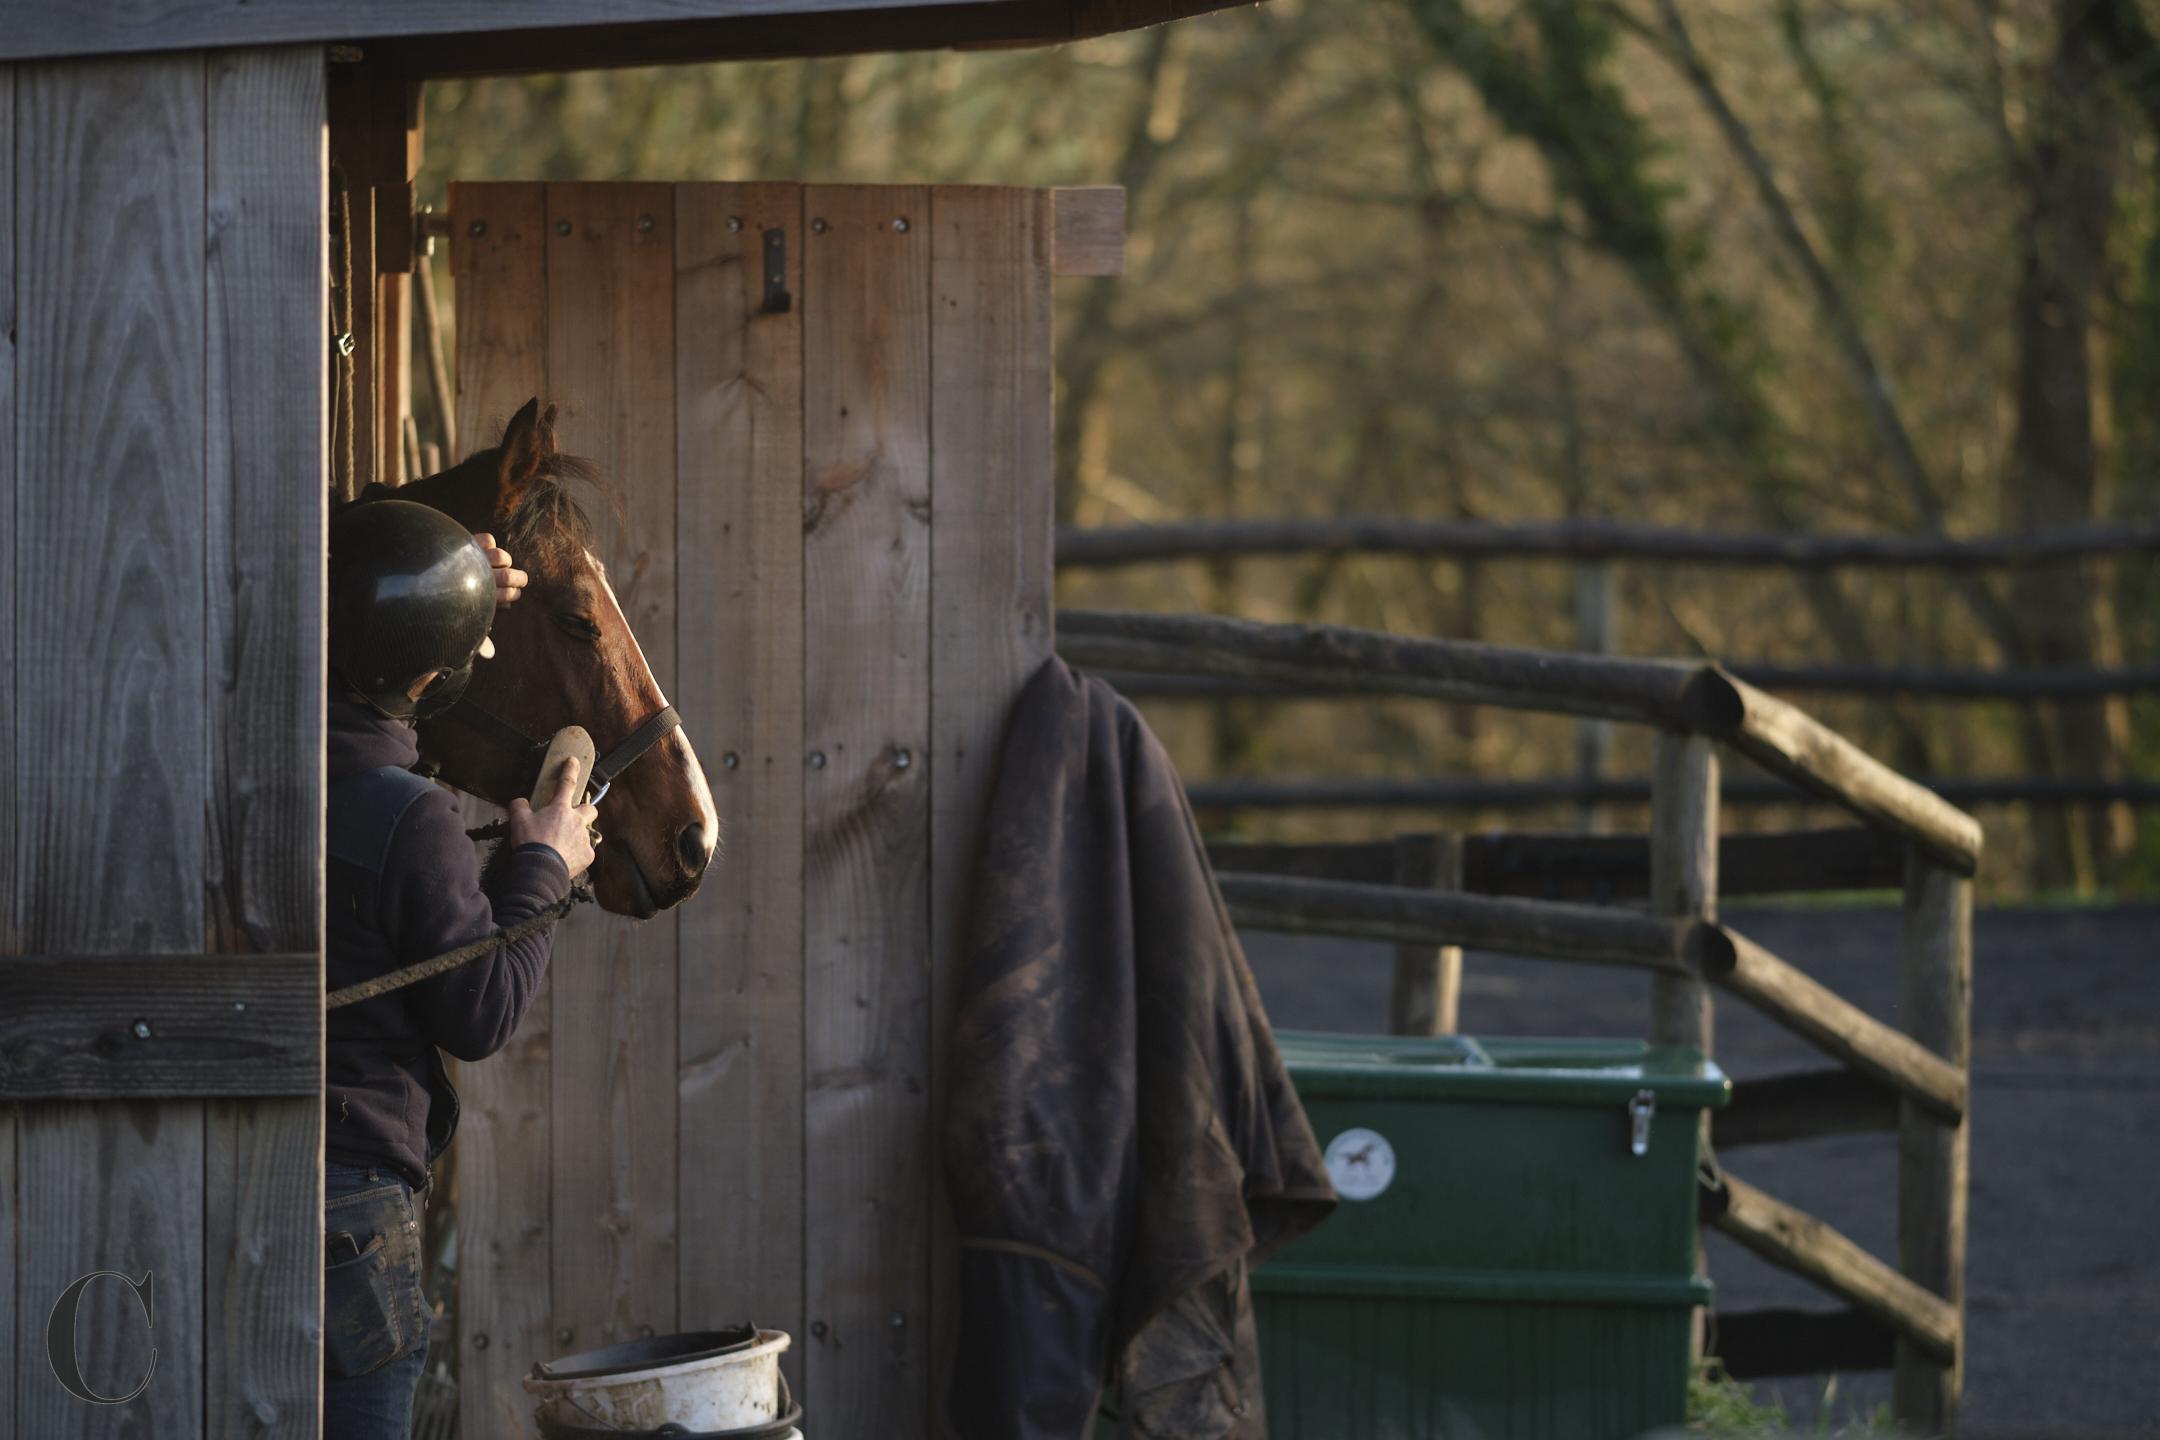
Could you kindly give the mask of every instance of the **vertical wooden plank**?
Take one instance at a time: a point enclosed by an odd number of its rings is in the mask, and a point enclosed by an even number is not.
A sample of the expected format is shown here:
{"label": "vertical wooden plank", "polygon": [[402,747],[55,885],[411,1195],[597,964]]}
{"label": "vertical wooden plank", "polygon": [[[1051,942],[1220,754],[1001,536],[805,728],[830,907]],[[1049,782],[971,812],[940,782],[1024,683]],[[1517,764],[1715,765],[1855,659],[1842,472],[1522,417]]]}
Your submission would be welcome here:
{"label": "vertical wooden plank", "polygon": [[[551,1203],[550,1061],[553,977],[549,978],[505,1050],[481,1063],[457,1068],[463,1108],[457,1146],[461,1239],[458,1281],[461,1433],[474,1436],[517,1435],[529,1430],[531,1405],[517,1382],[536,1358],[551,1353],[550,1231]],[[528,399],[547,390],[545,200],[539,184],[487,184],[451,186],[458,345],[456,357],[461,456],[497,443],[503,422]]]}
{"label": "vertical wooden plank", "polygon": [[[1462,963],[1462,947],[1399,944],[1395,948],[1390,1020],[1391,1033],[1415,1035],[1453,1034],[1457,1031]],[[1461,889],[1461,840],[1456,834],[1400,834],[1394,841],[1394,882],[1400,886],[1431,890],[1455,891]]]}
{"label": "vertical wooden plank", "polygon": [[[17,765],[16,861],[21,943],[29,950],[198,952],[205,938],[203,827],[208,801],[204,687],[204,395],[199,346],[204,330],[205,87],[201,54],[24,66],[17,75],[15,248],[39,262],[16,277],[15,595],[14,758],[36,753],[37,765]],[[18,1305],[42,1315],[79,1276],[102,1270],[154,1275],[164,1321],[151,1331],[127,1288],[107,1280],[86,1291],[80,1346],[87,1380],[103,1394],[125,1393],[156,1364],[134,1434],[181,1438],[203,1435],[202,1249],[203,1109],[197,1102],[37,1105],[21,1112],[19,1143]],[[17,1433],[53,1440],[110,1434],[114,1415],[53,1385],[31,1336],[17,1333]]]}
{"label": "vertical wooden plank", "polygon": [[[688,184],[676,188],[676,365],[681,711],[694,719],[723,828],[723,847],[698,896],[680,912],[679,1225],[694,1242],[680,1248],[680,1321],[688,1330],[752,1319],[796,1337],[784,1366],[799,1387],[806,1334],[803,1316],[803,976],[802,191],[799,185]],[[788,309],[765,308],[767,236],[777,233]]]}
{"label": "vertical wooden plank", "polygon": [[[16,676],[15,572],[18,525],[15,410],[17,313],[14,241],[21,214],[15,176],[15,66],[0,64],[0,521],[0,671],[0,675]],[[22,1433],[16,1403],[18,1246],[19,1222],[16,1157],[19,1106],[0,1104],[0,1427],[12,1434]],[[21,762],[14,730],[14,686],[10,684],[7,705],[0,709],[0,958],[21,953],[20,902],[14,839],[17,832],[16,782]]]}
{"label": "vertical wooden plank", "polygon": [[[323,623],[327,377],[323,296],[327,277],[325,96],[321,47],[221,51],[209,57],[205,375],[209,668],[205,709],[212,725],[209,830],[211,948],[320,953],[323,861]],[[315,1098],[206,1105],[204,1336],[207,1434],[312,1440],[320,1426],[321,1189],[322,1105]]]}
{"label": "vertical wooden plank", "polygon": [[[1893,1393],[1895,1419],[1920,1434],[1957,1433],[1965,1352],[1964,1279],[1969,1177],[1970,1114],[1961,1124],[1947,1124],[1908,1101],[1902,1103],[1899,1136],[1899,1256],[1901,1273],[1947,1299],[1958,1311],[1960,1331],[1957,1363],[1946,1366],[1924,1357],[1902,1340],[1897,1344]],[[1972,881],[1949,872],[1916,852],[1908,852],[1903,935],[1903,1013],[1908,1034],[1954,1064],[1970,1067],[1970,1025]]]}
{"label": "vertical wooden plank", "polygon": [[[673,915],[642,926],[591,908],[574,916],[559,930],[550,964],[557,1016],[553,1090],[552,1289],[556,1344],[583,1348],[676,1328],[676,927]],[[664,693],[674,691],[676,519],[673,302],[673,190],[668,185],[573,183],[547,186],[548,373],[565,406],[558,425],[563,449],[589,457],[620,488],[621,515],[594,506],[601,555],[615,595]]]}
{"label": "vertical wooden plank", "polygon": [[928,708],[930,567],[928,193],[919,187],[811,187],[804,285],[805,559],[805,1034],[807,1406],[815,1406],[819,1428],[840,1435],[918,1435],[927,1408],[930,1034]]}
{"label": "vertical wooden plank", "polygon": [[1051,276],[1054,228],[1049,191],[942,186],[931,194],[931,615],[931,983],[931,1233],[933,1350],[927,1433],[941,1434],[957,1315],[951,1297],[957,1257],[935,1131],[943,1110],[945,1059],[965,939],[977,845],[1007,715],[1017,692],[1051,653],[1053,633],[1051,538],[1053,524]]}
{"label": "vertical wooden plank", "polygon": [[[1720,799],[1719,761],[1714,741],[1702,736],[1661,730],[1656,741],[1650,846],[1651,911],[1663,915],[1715,919],[1717,904],[1717,870]],[[1712,1052],[1713,1024],[1712,998],[1706,983],[1692,977],[1654,976],[1649,1034],[1651,1044],[1691,1046],[1707,1057]],[[1705,1339],[1703,1311],[1698,1307],[1692,1314],[1692,1355],[1701,1358]],[[1710,1118],[1706,1110],[1701,1117],[1700,1144],[1708,1145]],[[1705,1265],[1697,1236],[1696,1271],[1701,1275]]]}

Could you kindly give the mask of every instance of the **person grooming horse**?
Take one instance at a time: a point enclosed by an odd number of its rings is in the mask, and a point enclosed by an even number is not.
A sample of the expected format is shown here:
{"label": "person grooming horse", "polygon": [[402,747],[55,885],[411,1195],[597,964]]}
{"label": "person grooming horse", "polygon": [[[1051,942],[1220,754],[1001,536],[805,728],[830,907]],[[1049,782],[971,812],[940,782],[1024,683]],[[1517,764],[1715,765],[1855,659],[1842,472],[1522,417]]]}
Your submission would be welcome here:
{"label": "person grooming horse", "polygon": [[[597,807],[580,803],[587,779],[573,756],[539,780],[540,795],[510,803],[505,841],[483,872],[454,797],[412,770],[419,757],[414,722],[455,704],[478,661],[493,654],[488,634],[498,606],[515,601],[527,578],[488,534],[474,535],[441,511],[407,501],[380,498],[347,505],[330,524],[326,809],[326,984],[334,990],[484,937],[555,905],[593,862]],[[454,1135],[459,1109],[441,1054],[476,1062],[507,1044],[539,987],[551,952],[552,924],[447,973],[328,1013],[326,1030],[324,1440],[408,1440],[415,1389],[426,1362],[430,1318],[421,1290],[421,1218],[432,1166]]]}

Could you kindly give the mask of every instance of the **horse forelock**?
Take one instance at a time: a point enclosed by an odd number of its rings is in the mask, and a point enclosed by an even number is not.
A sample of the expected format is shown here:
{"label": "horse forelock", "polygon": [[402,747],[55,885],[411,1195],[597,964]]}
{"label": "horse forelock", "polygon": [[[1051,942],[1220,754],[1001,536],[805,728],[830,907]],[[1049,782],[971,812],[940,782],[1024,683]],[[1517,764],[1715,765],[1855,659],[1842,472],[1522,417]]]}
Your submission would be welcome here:
{"label": "horse forelock", "polygon": [[590,516],[571,488],[582,486],[619,511],[619,503],[606,486],[596,465],[579,457],[557,453],[546,456],[524,489],[515,508],[502,519],[502,543],[525,567],[559,575],[567,573],[580,558],[596,548],[596,532]]}

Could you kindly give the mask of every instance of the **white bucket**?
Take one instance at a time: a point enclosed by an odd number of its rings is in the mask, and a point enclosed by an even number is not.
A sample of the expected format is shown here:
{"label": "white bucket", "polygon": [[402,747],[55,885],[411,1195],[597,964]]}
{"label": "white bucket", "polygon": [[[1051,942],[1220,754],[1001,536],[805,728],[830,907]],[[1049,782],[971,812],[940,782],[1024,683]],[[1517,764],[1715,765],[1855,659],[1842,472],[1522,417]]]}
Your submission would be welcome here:
{"label": "white bucket", "polygon": [[[536,1369],[521,1382],[539,1402],[537,1417],[561,1424],[630,1431],[650,1431],[672,1423],[694,1433],[738,1429],[772,1422],[781,1415],[782,1393],[778,1356],[792,1344],[786,1332],[760,1329],[753,1343],[738,1348],[640,1368],[580,1367],[576,1355]],[[586,1372],[550,1376],[550,1368]],[[592,1352],[595,1360],[610,1352]]]}

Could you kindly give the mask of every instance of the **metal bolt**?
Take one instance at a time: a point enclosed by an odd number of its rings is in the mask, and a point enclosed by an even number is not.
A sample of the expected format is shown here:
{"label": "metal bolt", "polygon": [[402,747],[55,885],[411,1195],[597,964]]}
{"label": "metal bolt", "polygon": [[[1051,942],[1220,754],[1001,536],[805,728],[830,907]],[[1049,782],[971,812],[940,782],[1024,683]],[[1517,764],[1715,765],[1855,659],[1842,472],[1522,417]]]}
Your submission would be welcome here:
{"label": "metal bolt", "polygon": [[823,769],[826,764],[826,757],[822,751],[813,751],[809,758],[810,764],[813,769]]}
{"label": "metal bolt", "polygon": [[731,233],[739,233],[743,227],[743,222],[740,216],[729,216],[726,222],[726,228]]}
{"label": "metal bolt", "polygon": [[247,1003],[243,1000],[235,1000],[233,1003],[233,1008],[235,1012],[245,1012]]}
{"label": "metal bolt", "polygon": [[468,232],[470,236],[477,238],[486,234],[487,226],[486,220],[475,220],[470,223]]}
{"label": "metal bolt", "polygon": [[890,1317],[890,1325],[896,1329],[904,1328],[906,1321],[904,1314],[900,1312],[894,1312]]}
{"label": "metal bolt", "polygon": [[908,219],[904,217],[896,217],[892,223],[893,230],[897,233],[905,233],[910,229]]}
{"label": "metal bolt", "polygon": [[821,1340],[825,1338],[828,1332],[827,1323],[821,1320],[812,1321],[810,1330],[813,1337]]}
{"label": "metal bolt", "polygon": [[573,1340],[574,1332],[571,1327],[565,1326],[559,1328],[556,1332],[556,1338],[559,1343],[567,1345]]}
{"label": "metal bolt", "polygon": [[558,220],[555,228],[558,235],[569,236],[574,228],[568,219]]}
{"label": "metal bolt", "polygon": [[649,1324],[638,1326],[638,1334],[639,1338],[652,1338],[655,1333],[654,1327]]}
{"label": "metal bolt", "polygon": [[655,227],[656,222],[652,215],[641,215],[637,222],[637,228],[640,233],[650,233]]}
{"label": "metal bolt", "polygon": [[893,763],[896,770],[905,770],[909,768],[912,762],[911,753],[905,749],[900,749],[894,753]]}
{"label": "metal bolt", "polygon": [[722,758],[723,768],[731,771],[737,769],[739,765],[739,758],[736,752],[730,751],[724,754]]}
{"label": "metal bolt", "polygon": [[485,1333],[476,1333],[473,1340],[475,1350],[484,1351],[489,1348],[491,1338]]}
{"label": "metal bolt", "polygon": [[826,232],[828,228],[827,222],[822,218],[814,218],[811,227],[814,234],[822,234]]}
{"label": "metal bolt", "polygon": [[148,1022],[142,1019],[137,1019],[132,1026],[132,1033],[139,1039],[149,1039],[151,1034],[151,1028]]}

